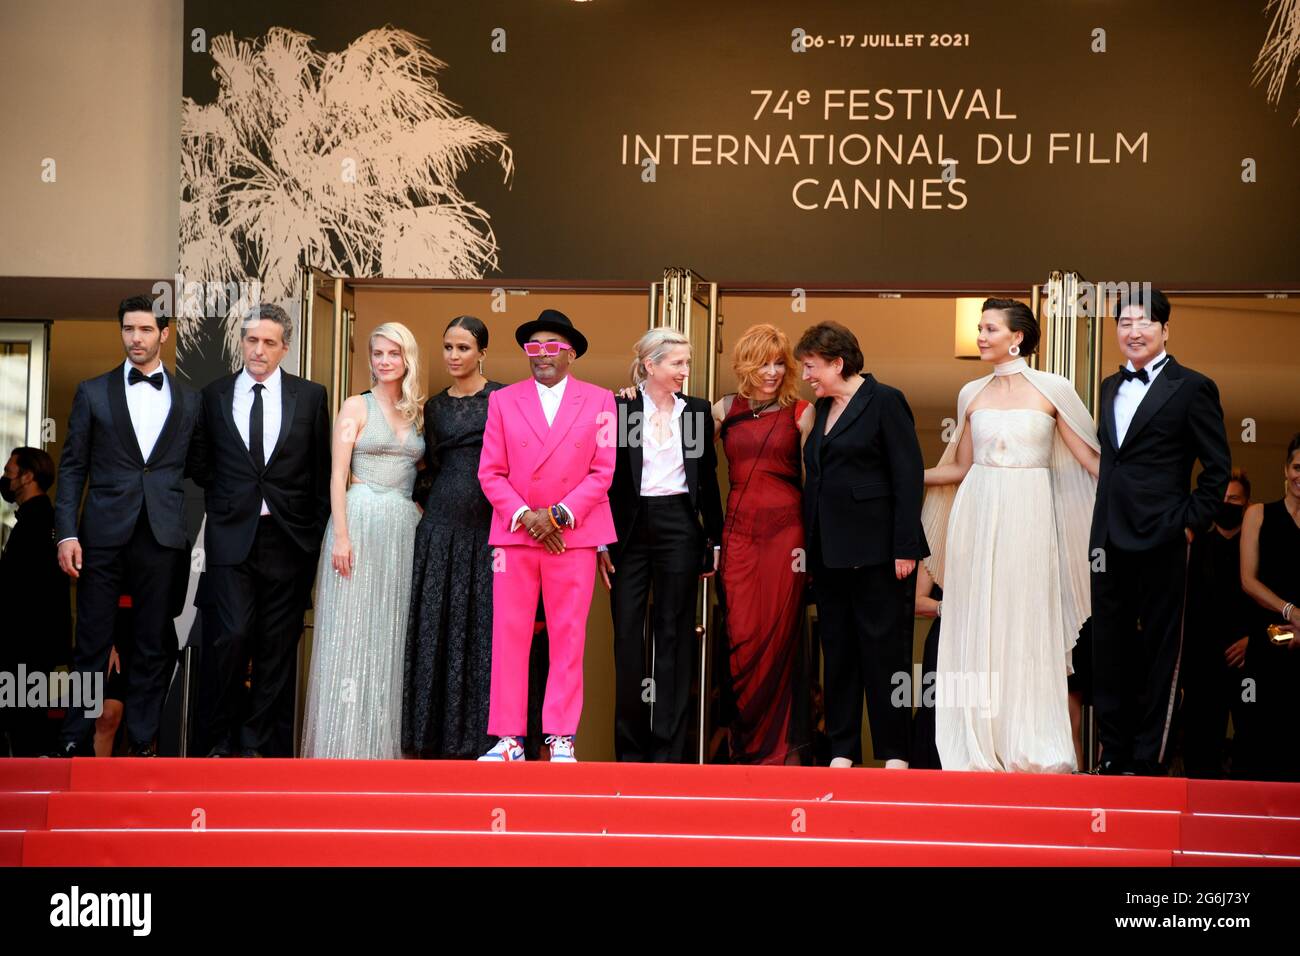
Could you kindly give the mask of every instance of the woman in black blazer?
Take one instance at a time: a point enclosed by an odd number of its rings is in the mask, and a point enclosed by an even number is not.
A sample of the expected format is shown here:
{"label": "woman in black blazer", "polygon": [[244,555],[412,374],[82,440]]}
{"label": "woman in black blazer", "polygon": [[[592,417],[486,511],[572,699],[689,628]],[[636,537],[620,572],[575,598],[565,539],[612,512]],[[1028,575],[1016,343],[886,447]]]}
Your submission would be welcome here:
{"label": "woman in black blazer", "polygon": [[889,768],[907,768],[910,749],[911,694],[901,707],[891,702],[899,673],[906,677],[903,687],[910,687],[914,593],[917,561],[929,555],[920,521],[924,467],[910,409],[902,393],[862,372],[863,356],[854,334],[840,324],[826,321],[807,330],[794,351],[817,398],[815,424],[805,448],[804,519],[824,659],[826,724],[831,743],[832,766],[846,767],[861,759],[861,718],[864,690],[875,756]]}
{"label": "woman in black blazer", "polygon": [[[723,519],[716,470],[713,415],[709,401],[681,394],[690,366],[691,348],[685,335],[660,327],[647,332],[637,343],[631,375],[638,388],[633,397],[618,396],[618,448],[610,501],[618,541],[599,553],[600,572],[610,593],[614,628],[616,681],[615,749],[619,761],[682,762],[685,752],[698,578],[715,573]],[[647,604],[653,589],[652,649],[648,656],[645,645]],[[647,656],[654,661],[649,673],[645,665]]]}

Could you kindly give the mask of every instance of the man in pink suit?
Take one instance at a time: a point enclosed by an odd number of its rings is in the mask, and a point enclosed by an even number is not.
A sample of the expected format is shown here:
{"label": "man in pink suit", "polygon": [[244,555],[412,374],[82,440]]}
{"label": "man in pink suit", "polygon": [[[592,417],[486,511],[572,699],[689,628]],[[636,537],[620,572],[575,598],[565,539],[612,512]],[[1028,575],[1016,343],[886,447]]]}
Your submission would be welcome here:
{"label": "man in pink suit", "polygon": [[549,638],[550,662],[542,715],[543,727],[552,762],[574,762],[574,739],[582,707],[583,659],[587,617],[595,578],[596,548],[617,540],[607,495],[615,468],[616,438],[608,432],[618,417],[612,392],[571,377],[569,364],[587,350],[586,339],[563,313],[548,309],[516,331],[516,339],[528,355],[533,378],[490,393],[478,478],[493,511],[489,544],[494,547],[493,640],[488,732],[501,739],[480,761],[523,761],[522,741],[527,729],[528,664],[539,591],[543,601]]}

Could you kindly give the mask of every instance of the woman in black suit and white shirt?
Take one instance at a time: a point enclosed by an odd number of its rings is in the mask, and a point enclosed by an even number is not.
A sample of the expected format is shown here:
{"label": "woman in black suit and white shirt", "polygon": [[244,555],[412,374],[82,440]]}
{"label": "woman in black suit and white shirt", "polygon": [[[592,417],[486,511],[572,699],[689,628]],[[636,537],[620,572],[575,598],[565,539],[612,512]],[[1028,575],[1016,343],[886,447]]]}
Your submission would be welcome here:
{"label": "woman in black suit and white shirt", "polygon": [[[636,344],[632,375],[638,393],[618,398],[618,451],[610,499],[618,540],[598,555],[601,574],[610,593],[615,635],[616,700],[615,747],[619,761],[682,762],[685,752],[698,578],[714,574],[723,518],[716,472],[713,417],[709,401],[681,394],[690,368],[691,348],[684,334],[658,327],[647,332]],[[652,590],[654,595],[652,621],[652,673],[646,674],[644,645],[646,608]]]}

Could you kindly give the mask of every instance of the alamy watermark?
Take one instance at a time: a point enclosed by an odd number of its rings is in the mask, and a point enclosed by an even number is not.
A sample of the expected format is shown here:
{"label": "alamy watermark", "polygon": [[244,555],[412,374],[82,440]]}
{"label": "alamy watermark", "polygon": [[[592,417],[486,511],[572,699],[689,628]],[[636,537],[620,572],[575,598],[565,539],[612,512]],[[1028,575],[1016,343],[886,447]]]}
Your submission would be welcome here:
{"label": "alamy watermark", "polygon": [[895,672],[891,679],[891,706],[899,707],[957,708],[973,712],[983,718],[995,718],[999,712],[1001,696],[999,673],[988,671],[954,672],[950,671],[929,671],[922,674],[921,665],[915,664],[911,674],[905,671]]}
{"label": "alamy watermark", "polygon": [[225,318],[233,312],[243,315],[262,304],[262,282],[256,278],[239,282],[187,281],[182,273],[176,273],[171,283],[160,281],[155,283],[151,289],[154,299],[153,309],[155,316],[171,318]]}
{"label": "alamy watermark", "polygon": [[16,671],[0,671],[0,709],[23,707],[37,709],[59,708],[84,710],[86,717],[97,718],[103,713],[104,691],[104,674],[75,671],[28,671],[25,664],[19,664]]}

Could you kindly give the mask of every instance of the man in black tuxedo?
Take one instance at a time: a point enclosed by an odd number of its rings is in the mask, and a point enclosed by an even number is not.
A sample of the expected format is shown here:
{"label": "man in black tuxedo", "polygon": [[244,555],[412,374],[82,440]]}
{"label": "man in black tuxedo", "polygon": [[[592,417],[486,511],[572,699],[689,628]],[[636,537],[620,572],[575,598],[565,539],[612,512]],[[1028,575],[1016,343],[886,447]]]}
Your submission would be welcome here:
{"label": "man in black tuxedo", "polygon": [[[206,565],[200,601],[210,604],[217,629],[204,635],[199,724],[211,756],[266,756],[295,671],[295,656],[329,510],[330,426],[326,390],[320,385],[285,373],[278,367],[289,348],[293,324],[283,309],[266,303],[250,312],[240,337],[246,367],[203,388],[204,442],[200,445],[198,479],[205,487],[206,515],[204,542]],[[251,657],[253,674],[246,703],[243,699],[243,681]]]}
{"label": "man in black tuxedo", "polygon": [[916,562],[930,554],[921,525],[924,466],[911,410],[901,392],[862,372],[863,356],[855,336],[839,323],[825,322],[806,330],[794,352],[818,398],[813,429],[805,445],[804,524],[824,657],[826,726],[831,745],[832,766],[848,766],[861,759],[861,715],[864,690],[875,756],[891,768],[906,768],[910,752],[911,697],[900,708],[890,700],[900,674],[910,681]]}
{"label": "man in black tuxedo", "polygon": [[[172,618],[178,577],[186,574],[188,550],[183,513],[184,483],[197,430],[201,429],[199,395],[165,371],[159,354],[169,335],[168,317],[157,315],[148,296],[133,296],[120,303],[117,313],[127,362],[78,385],[61,454],[56,493],[55,520],[59,567],[78,583],[74,670],[81,673],[84,688],[98,678],[100,689],[113,645],[113,631],[120,595],[130,593],[134,609],[133,646],[124,709],[130,755],[153,756],[164,697],[178,648]],[[69,708],[61,732],[60,755],[88,754],[95,721],[83,708]],[[78,508],[88,483],[78,528]]]}
{"label": "man in black tuxedo", "polygon": [[[1223,500],[1232,464],[1217,387],[1211,379],[1180,364],[1165,352],[1171,306],[1163,294],[1147,285],[1135,288],[1117,308],[1117,340],[1128,362],[1102,383],[1100,419],[1101,466],[1090,539],[1094,685],[1093,698],[1102,750],[1098,773],[1152,775],[1163,774],[1181,659],[1189,544],[1194,535],[1208,532]],[[1190,489],[1193,465],[1198,458],[1203,466],[1194,491]]]}
{"label": "man in black tuxedo", "polygon": [[[685,760],[693,655],[698,578],[715,573],[723,522],[711,404],[705,399],[688,396],[680,391],[689,368],[690,350],[686,337],[667,329],[654,329],[637,345],[650,370],[640,377],[640,390],[634,398],[616,397],[619,430],[615,471],[609,497],[618,540],[598,555],[598,565],[610,594],[614,629],[616,682],[615,745],[617,760],[678,763]],[[652,674],[646,668],[646,613],[652,589]],[[659,420],[671,441],[647,440]]]}

